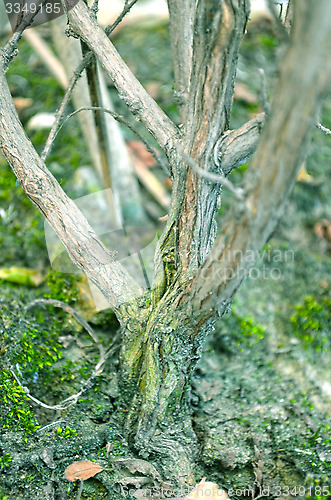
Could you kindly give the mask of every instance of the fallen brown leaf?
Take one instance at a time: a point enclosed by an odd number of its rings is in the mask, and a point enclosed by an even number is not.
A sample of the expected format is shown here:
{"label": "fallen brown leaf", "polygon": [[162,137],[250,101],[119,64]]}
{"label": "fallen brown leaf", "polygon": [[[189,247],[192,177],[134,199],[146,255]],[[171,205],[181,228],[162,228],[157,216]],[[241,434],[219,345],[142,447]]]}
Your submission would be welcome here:
{"label": "fallen brown leaf", "polygon": [[65,477],[68,481],[73,482],[77,480],[85,480],[90,478],[94,476],[98,473],[106,469],[101,466],[97,464],[87,460],[82,461],[74,462],[67,467],[64,473]]}

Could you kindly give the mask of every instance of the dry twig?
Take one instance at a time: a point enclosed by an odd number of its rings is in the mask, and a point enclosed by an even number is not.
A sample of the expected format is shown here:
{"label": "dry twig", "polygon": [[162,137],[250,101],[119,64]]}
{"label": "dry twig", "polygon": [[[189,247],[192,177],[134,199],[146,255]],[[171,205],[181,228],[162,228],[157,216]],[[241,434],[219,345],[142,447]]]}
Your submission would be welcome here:
{"label": "dry twig", "polygon": [[181,147],[181,154],[183,158],[187,163],[197,174],[206,179],[214,183],[219,183],[231,192],[238,200],[243,201],[244,197],[244,193],[242,189],[234,186],[232,182],[227,179],[223,174],[219,173],[215,173],[207,171],[202,168],[187,154],[186,154]]}
{"label": "dry twig", "polygon": [[84,111],[101,111],[110,115],[117,121],[121,123],[131,130],[145,145],[148,150],[156,160],[163,169],[168,176],[170,176],[170,172],[168,167],[166,163],[156,149],[151,146],[149,142],[139,133],[133,125],[127,120],[122,116],[115,112],[105,108],[98,106],[85,106],[87,107],[82,107],[69,114],[58,127],[52,139],[52,144],[65,123],[72,117],[78,113]]}
{"label": "dry twig", "polygon": [[23,389],[27,397],[40,406],[46,409],[57,411],[66,409],[75,404],[76,404],[80,396],[94,385],[94,382],[97,377],[101,375],[106,361],[113,353],[118,347],[116,344],[120,337],[118,333],[114,338],[110,346],[101,358],[95,367],[90,377],[87,381],[83,383],[80,390],[75,394],[67,398],[60,403],[56,405],[50,406],[31,395],[31,394],[28,388],[22,384],[15,372],[11,368],[11,372],[17,382]]}

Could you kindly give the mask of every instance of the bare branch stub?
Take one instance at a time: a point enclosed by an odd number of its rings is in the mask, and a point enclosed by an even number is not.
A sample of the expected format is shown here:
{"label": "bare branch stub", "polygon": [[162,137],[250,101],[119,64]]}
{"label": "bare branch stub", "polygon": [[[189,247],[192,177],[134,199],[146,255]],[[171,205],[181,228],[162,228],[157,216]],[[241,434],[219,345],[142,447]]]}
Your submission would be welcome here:
{"label": "bare branch stub", "polygon": [[255,152],[257,148],[261,133],[265,120],[265,113],[260,113],[253,118],[238,129],[229,131],[222,135],[218,142],[216,143],[215,150],[214,162],[223,172],[225,176],[229,175],[233,169],[238,168],[246,162]]}

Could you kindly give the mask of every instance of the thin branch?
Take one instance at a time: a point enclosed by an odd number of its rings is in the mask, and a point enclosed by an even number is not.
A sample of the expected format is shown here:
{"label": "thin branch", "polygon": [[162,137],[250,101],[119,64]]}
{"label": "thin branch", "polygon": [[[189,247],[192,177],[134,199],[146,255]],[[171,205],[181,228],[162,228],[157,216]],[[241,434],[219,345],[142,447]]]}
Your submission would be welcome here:
{"label": "thin branch", "polygon": [[[0,64],[6,73],[8,66],[12,59],[16,56],[18,52],[17,48],[18,44],[22,37],[24,30],[32,24],[36,16],[37,16],[42,5],[49,0],[39,0],[36,5],[36,8],[35,12],[30,12],[24,17],[22,19],[18,26],[16,26],[15,31],[11,37],[2,48],[0,54]],[[23,11],[20,12],[23,13]]]}
{"label": "thin branch", "polygon": [[150,96],[129,69],[112,44],[105,33],[93,17],[84,3],[80,1],[66,13],[72,30],[85,42],[98,58],[101,64],[112,80],[118,91],[119,97],[123,100],[130,110],[145,126],[151,133],[162,149],[168,152],[172,149],[173,142],[179,135],[179,131],[175,125]]}
{"label": "thin branch", "polygon": [[316,124],[317,128],[325,134],[327,135],[331,135],[331,130],[329,128],[325,127],[320,123]]}
{"label": "thin branch", "polygon": [[242,189],[234,186],[231,181],[228,180],[223,174],[219,173],[214,173],[207,171],[202,168],[187,154],[182,150],[182,156],[185,161],[198,175],[214,183],[220,184],[227,189],[234,195],[237,200],[243,201],[244,197],[244,193]]}
{"label": "thin branch", "polygon": [[106,360],[120,347],[115,343],[120,339],[120,335],[118,333],[114,338],[111,345],[103,355],[95,367],[91,375],[88,380],[83,383],[79,391],[73,395],[67,398],[60,403],[56,405],[49,405],[45,403],[34,397],[26,386],[24,386],[16,374],[13,369],[10,370],[16,381],[21,386],[25,393],[27,397],[40,406],[47,409],[57,411],[66,409],[73,405],[77,403],[82,394],[91,388],[95,384],[95,379],[101,375],[103,371]]}
{"label": "thin branch", "polygon": [[[70,79],[69,84],[60,107],[56,114],[54,122],[48,137],[43,151],[41,155],[42,160],[45,161],[49,154],[51,150],[53,142],[57,132],[56,132],[60,124],[65,113],[66,107],[71,99],[72,93],[75,86],[78,80],[81,76],[84,70],[90,65],[92,61],[94,56],[92,50],[91,52],[86,53],[74,72]],[[107,27],[107,35],[109,36],[116,26],[121,22],[125,15],[129,12],[131,8],[137,0],[132,0],[129,4],[125,4],[123,10],[115,21],[112,25]]]}
{"label": "thin branch", "polygon": [[84,57],[82,61],[76,69],[70,79],[69,84],[66,91],[60,107],[56,114],[54,122],[47,139],[45,146],[41,155],[42,162],[46,160],[50,152],[55,138],[57,134],[57,131],[65,113],[66,107],[70,100],[72,95],[73,90],[77,82],[85,68],[92,62],[93,58],[92,52],[88,52]]}
{"label": "thin branch", "polygon": [[293,10],[293,2],[292,0],[288,0],[287,8],[285,17],[284,24],[289,33],[292,24]]}
{"label": "thin branch", "polygon": [[130,1],[126,0],[122,11],[115,21],[111,24],[106,27],[105,30],[106,35],[109,36],[122,21],[123,19],[131,9],[137,2],[139,0],[132,0]]}
{"label": "thin branch", "polygon": [[[102,116],[105,127],[106,139],[106,152],[108,160],[108,168],[110,173],[113,195],[113,199],[117,201],[117,210],[121,223],[124,227],[129,223],[135,225],[143,225],[148,224],[148,220],[143,201],[137,177],[134,172],[134,168],[122,130],[119,123],[112,117],[99,111]],[[110,95],[103,72],[98,63],[98,75],[100,94],[100,103],[95,105],[114,111]],[[90,104],[84,102],[83,106]]]}
{"label": "thin branch", "polygon": [[46,306],[49,305],[56,307],[61,308],[75,318],[78,323],[86,330],[92,339],[97,345],[99,349],[100,357],[103,358],[104,354],[104,348],[101,342],[100,342],[91,326],[71,307],[66,303],[59,300],[39,298],[32,301],[24,308],[24,312],[25,312],[34,307],[38,305]]}
{"label": "thin branch", "polygon": [[[98,110],[93,116],[94,129],[97,137],[97,148],[99,152],[103,182],[105,189],[110,189],[112,186],[109,166],[110,162],[108,142],[109,138],[107,135],[106,125],[104,115]],[[89,96],[89,102],[83,104],[94,106],[94,107],[103,105],[100,89],[100,81],[95,57],[94,56],[90,64],[86,67],[86,77]],[[80,41],[81,50],[83,55],[84,55],[90,51],[84,42]],[[112,205],[109,206],[113,209]]]}
{"label": "thin branch", "polygon": [[55,425],[57,425],[61,423],[66,423],[66,419],[62,419],[51,422],[51,423],[37,429],[36,432],[40,433],[40,432],[45,430]]}
{"label": "thin branch", "polygon": [[117,113],[105,108],[97,106],[90,106],[88,107],[82,107],[76,110],[67,116],[59,127],[53,139],[53,142],[60,131],[66,122],[72,117],[78,113],[82,111],[101,111],[110,115],[117,121],[121,123],[131,130],[145,145],[148,150],[153,156],[163,169],[169,178],[171,174],[167,165],[158,151],[153,148],[150,144],[136,129],[132,124],[122,116]]}

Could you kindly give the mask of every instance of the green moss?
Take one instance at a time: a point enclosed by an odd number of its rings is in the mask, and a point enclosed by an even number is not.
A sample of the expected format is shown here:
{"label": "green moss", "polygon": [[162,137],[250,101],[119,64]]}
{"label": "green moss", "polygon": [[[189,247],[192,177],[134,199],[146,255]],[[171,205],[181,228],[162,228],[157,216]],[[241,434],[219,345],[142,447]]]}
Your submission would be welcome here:
{"label": "green moss", "polygon": [[16,182],[16,178],[8,165],[0,157],[0,166],[1,170],[0,181],[0,243],[1,247],[0,262],[0,266],[10,267],[11,265],[15,265],[19,262],[20,267],[34,267],[42,256],[43,249],[45,248],[43,226],[43,219],[36,209],[28,199],[22,189]]}
{"label": "green moss", "polygon": [[18,365],[21,370],[28,381],[36,382],[39,377],[40,371],[44,369],[44,377],[48,375],[48,368],[52,366],[56,361],[62,357],[61,346],[58,341],[58,327],[51,330],[42,330],[28,326],[25,330],[21,332],[14,341],[10,349],[10,354],[11,362],[14,366]]}
{"label": "green moss", "polygon": [[11,454],[7,453],[1,456],[0,457],[0,470],[1,470],[6,467],[9,467],[10,463],[12,460]]}
{"label": "green moss", "polygon": [[[5,429],[11,432],[19,431],[23,431],[25,437],[39,428],[28,403],[29,401],[23,389],[16,381],[8,369],[3,369],[0,378],[0,399],[1,403],[0,408],[0,426]],[[3,465],[8,465],[9,461],[8,456]],[[0,458],[0,464],[2,464]]]}
{"label": "green moss", "polygon": [[61,273],[51,269],[47,275],[46,282],[49,288],[49,293],[45,294],[45,298],[50,298],[60,300],[66,303],[71,304],[78,300],[79,292],[77,285],[77,276],[72,274],[65,273]]}
{"label": "green moss", "polygon": [[326,296],[316,297],[311,295],[304,297],[303,303],[302,303],[295,306],[295,312],[290,319],[292,331],[294,335],[302,340],[305,347],[312,347],[317,351],[327,350],[331,344],[330,325],[331,327],[331,298]]}
{"label": "green moss", "polygon": [[240,336],[241,335],[246,338],[251,339],[254,343],[259,340],[263,339],[264,335],[265,329],[251,317],[246,316],[242,317],[238,315],[234,311],[234,316],[238,323]]}
{"label": "green moss", "polygon": [[71,427],[67,427],[61,428],[63,427],[58,427],[56,430],[56,435],[62,438],[67,439],[69,439],[78,436],[78,434],[76,430],[69,428]]}

